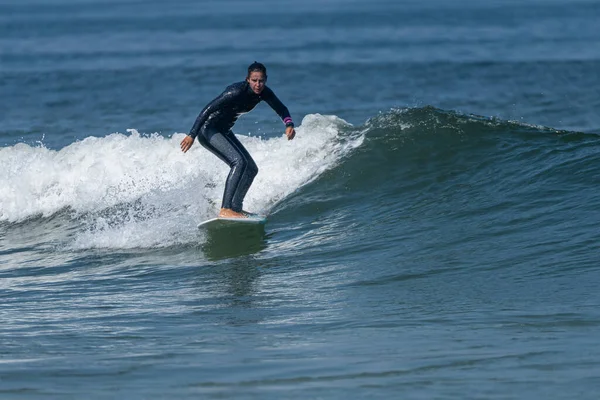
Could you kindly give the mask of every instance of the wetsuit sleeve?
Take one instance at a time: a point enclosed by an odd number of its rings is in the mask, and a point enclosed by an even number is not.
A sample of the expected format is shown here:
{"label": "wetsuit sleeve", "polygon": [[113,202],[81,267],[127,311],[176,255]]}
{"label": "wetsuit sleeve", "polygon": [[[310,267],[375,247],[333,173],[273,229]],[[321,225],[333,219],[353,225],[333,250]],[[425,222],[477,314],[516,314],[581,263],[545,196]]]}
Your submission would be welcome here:
{"label": "wetsuit sleeve", "polygon": [[239,91],[239,88],[233,87],[228,87],[223,93],[216,98],[212,100],[209,104],[205,106],[198,116],[193,126],[190,131],[189,136],[195,139],[197,136],[201,127],[202,127],[207,120],[211,114],[225,106],[232,101]]}
{"label": "wetsuit sleeve", "polygon": [[286,106],[281,102],[270,88],[266,87],[263,91],[262,97],[273,110],[279,115],[286,127],[290,126],[294,128],[294,123]]}

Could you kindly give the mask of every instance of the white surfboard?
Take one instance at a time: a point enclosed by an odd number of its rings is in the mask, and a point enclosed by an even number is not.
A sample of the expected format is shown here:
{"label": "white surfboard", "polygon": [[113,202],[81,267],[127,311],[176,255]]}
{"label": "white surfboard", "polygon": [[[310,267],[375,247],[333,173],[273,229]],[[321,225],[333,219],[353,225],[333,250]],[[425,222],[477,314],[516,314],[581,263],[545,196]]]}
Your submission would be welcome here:
{"label": "white surfboard", "polygon": [[266,223],[266,217],[261,215],[252,215],[245,218],[229,218],[219,217],[207,220],[208,221],[201,222],[197,227],[201,229],[204,228],[221,227],[239,225],[260,225]]}

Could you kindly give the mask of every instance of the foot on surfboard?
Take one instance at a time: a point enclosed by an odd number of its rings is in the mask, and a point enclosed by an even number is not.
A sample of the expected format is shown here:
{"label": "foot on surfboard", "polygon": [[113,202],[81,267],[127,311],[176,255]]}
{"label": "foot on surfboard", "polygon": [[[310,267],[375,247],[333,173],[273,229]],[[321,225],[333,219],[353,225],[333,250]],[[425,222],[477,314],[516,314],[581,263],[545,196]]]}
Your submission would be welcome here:
{"label": "foot on surfboard", "polygon": [[198,225],[198,228],[202,228],[221,227],[240,225],[254,224],[263,225],[266,223],[267,217],[255,214],[249,213],[248,215],[241,217],[224,217],[220,215],[216,218],[211,219],[203,222]]}
{"label": "foot on surfboard", "polygon": [[238,212],[231,210],[233,209],[228,209],[222,208],[218,216],[220,218],[246,218],[250,215],[244,213],[242,210],[242,212]]}

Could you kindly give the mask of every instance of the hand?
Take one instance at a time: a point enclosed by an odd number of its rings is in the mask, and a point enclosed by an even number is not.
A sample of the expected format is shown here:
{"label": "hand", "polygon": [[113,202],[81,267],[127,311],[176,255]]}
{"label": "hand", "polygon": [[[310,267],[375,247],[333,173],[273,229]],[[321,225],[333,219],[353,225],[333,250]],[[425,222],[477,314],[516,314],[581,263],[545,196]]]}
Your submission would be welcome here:
{"label": "hand", "polygon": [[190,137],[192,136],[187,135],[181,142],[180,145],[181,149],[184,153],[188,151],[192,146],[194,142],[194,138]]}
{"label": "hand", "polygon": [[292,140],[295,136],[296,133],[293,126],[288,126],[290,127],[286,127],[286,129],[285,133],[288,139],[288,140]]}

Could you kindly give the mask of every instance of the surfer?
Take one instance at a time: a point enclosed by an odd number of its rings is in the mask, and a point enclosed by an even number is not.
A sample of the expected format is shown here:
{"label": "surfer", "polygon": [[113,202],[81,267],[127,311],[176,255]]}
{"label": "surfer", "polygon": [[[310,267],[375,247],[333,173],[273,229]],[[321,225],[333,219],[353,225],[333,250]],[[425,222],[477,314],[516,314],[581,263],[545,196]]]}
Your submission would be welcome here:
{"label": "surfer", "polygon": [[248,68],[248,73],[245,81],[235,83],[227,87],[223,93],[209,103],[199,114],[190,132],[181,142],[181,150],[185,153],[190,149],[196,137],[201,145],[229,165],[230,171],[226,181],[219,217],[234,218],[243,218],[250,214],[242,210],[243,200],[258,171],[256,164],[248,152],[235,136],[231,129],[240,115],[252,110],[263,99],[279,116],[285,125],[285,133],[289,141],[295,137],[294,124],[287,108],[266,85],[267,77],[266,67],[262,64],[255,61]]}

